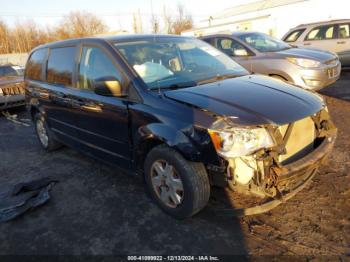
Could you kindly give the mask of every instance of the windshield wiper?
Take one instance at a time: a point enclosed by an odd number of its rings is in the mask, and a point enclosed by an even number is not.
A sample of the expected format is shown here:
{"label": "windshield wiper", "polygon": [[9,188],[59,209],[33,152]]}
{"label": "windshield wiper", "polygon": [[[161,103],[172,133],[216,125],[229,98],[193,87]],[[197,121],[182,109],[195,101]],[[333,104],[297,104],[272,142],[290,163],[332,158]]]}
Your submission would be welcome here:
{"label": "windshield wiper", "polygon": [[197,84],[200,85],[211,83],[227,79],[232,78],[238,77],[242,75],[234,74],[228,74],[226,75],[217,75],[208,79],[203,80],[199,81],[197,81]]}
{"label": "windshield wiper", "polygon": [[158,86],[155,86],[151,88],[150,89],[150,90],[165,89],[169,89],[174,90],[172,89],[186,88],[196,86],[197,84],[193,82],[189,82],[191,83],[182,83],[166,85],[157,87]]}

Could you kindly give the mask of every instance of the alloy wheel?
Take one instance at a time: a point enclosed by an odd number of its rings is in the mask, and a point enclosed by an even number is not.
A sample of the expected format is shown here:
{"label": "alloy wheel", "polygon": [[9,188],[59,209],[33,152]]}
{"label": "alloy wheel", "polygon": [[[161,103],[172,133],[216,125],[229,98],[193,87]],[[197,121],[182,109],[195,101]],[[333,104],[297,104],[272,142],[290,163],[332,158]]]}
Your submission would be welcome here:
{"label": "alloy wheel", "polygon": [[151,181],[153,188],[157,195],[160,200],[167,206],[171,208],[175,208],[181,204],[184,198],[184,191],[183,184],[181,178],[177,173],[174,167],[164,160],[158,160],[153,163],[151,170]]}

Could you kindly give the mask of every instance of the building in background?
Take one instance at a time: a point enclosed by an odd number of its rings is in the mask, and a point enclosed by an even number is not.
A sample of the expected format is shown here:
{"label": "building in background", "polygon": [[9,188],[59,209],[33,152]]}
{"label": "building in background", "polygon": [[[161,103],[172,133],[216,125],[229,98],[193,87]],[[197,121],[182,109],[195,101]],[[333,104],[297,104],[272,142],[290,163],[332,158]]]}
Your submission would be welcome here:
{"label": "building in background", "polygon": [[205,20],[200,21],[193,29],[182,33],[183,35],[194,36],[200,36],[218,33],[227,33],[244,30],[257,31],[262,32],[280,38],[290,29],[300,24],[335,19],[345,18],[350,15],[347,11],[349,2],[346,0],[334,0],[330,1],[322,0],[263,0],[228,8],[217,14],[213,14]]}

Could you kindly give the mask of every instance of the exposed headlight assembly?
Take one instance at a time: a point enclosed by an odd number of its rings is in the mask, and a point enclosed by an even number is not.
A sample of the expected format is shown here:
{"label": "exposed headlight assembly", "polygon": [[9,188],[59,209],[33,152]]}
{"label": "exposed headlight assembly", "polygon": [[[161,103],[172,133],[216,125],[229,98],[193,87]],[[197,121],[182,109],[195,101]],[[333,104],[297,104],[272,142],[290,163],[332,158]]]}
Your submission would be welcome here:
{"label": "exposed headlight assembly", "polygon": [[274,146],[273,140],[268,132],[265,128],[238,127],[231,124],[233,122],[228,118],[216,121],[208,131],[214,146],[218,154],[226,158],[232,158],[250,155],[260,149],[264,148],[268,148]]}
{"label": "exposed headlight assembly", "polygon": [[309,59],[298,58],[292,57],[287,57],[286,59],[290,62],[299,66],[306,68],[315,68],[320,67],[321,63],[321,62],[315,60]]}

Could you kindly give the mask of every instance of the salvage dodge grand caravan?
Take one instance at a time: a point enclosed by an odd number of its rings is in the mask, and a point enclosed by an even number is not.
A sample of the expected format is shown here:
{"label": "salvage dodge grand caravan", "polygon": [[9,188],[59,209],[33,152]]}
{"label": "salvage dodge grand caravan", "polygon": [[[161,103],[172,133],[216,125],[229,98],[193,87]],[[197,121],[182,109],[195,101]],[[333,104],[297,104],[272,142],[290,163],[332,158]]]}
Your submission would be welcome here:
{"label": "salvage dodge grand caravan", "polygon": [[151,35],[136,35],[105,38],[77,39],[54,43],[38,47],[31,53],[25,70],[26,99],[40,143],[48,152],[64,144],[102,160],[144,175],[146,184],[152,198],[163,210],[174,217],[181,219],[194,215],[207,205],[212,185],[226,186],[251,198],[262,197],[257,206],[245,206],[233,212],[238,215],[250,215],[270,210],[302,189],[315,174],[317,169],[331,150],[336,136],[336,129],[330,119],[326,105],[320,96],[267,77],[252,75],[224,54],[202,41],[188,37]]}

